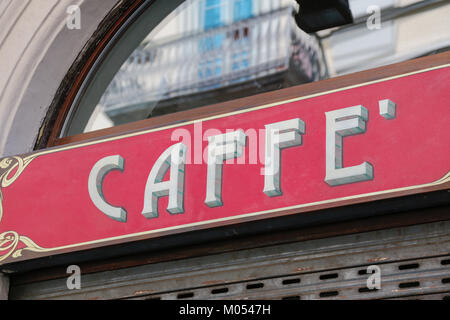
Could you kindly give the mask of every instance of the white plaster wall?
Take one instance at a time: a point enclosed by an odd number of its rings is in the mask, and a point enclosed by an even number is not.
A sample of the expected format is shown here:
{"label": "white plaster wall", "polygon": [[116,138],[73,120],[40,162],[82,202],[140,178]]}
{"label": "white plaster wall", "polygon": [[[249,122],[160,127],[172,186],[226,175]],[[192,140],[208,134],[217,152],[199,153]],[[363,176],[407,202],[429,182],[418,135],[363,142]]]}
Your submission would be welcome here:
{"label": "white plaster wall", "polygon": [[[36,140],[42,122],[58,88],[66,73],[76,58],[105,16],[116,4],[120,0],[0,0],[0,157],[10,155],[23,153],[31,151]],[[67,8],[71,5],[79,5],[81,12],[81,30],[69,30],[66,25],[67,17]]]}

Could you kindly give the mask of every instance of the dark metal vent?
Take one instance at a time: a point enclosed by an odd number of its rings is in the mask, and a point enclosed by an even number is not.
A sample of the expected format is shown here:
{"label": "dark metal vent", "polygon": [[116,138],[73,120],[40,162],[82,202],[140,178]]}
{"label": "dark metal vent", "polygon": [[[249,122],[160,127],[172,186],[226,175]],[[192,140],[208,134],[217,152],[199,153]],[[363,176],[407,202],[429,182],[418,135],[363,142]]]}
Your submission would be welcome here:
{"label": "dark metal vent", "polygon": [[[217,299],[284,299],[288,300],[333,299],[450,299],[450,221],[408,227],[291,243],[157,263],[115,270],[81,275],[81,290],[68,290],[65,278],[23,283],[11,282],[10,299]],[[367,281],[376,267],[372,267],[368,273],[368,266],[377,266],[381,273],[381,289],[368,289]]]}
{"label": "dark metal vent", "polygon": [[193,299],[278,299],[287,300],[332,299],[448,299],[450,295],[450,266],[447,262],[449,257],[436,257],[425,259],[421,259],[414,261],[403,261],[394,263],[376,264],[381,269],[381,286],[380,290],[367,288],[367,279],[371,274],[367,274],[367,266],[361,266],[336,270],[331,273],[327,272],[318,272],[294,274],[247,282],[234,283],[226,285],[197,288],[184,293],[170,292],[158,295],[135,297],[134,299]]}

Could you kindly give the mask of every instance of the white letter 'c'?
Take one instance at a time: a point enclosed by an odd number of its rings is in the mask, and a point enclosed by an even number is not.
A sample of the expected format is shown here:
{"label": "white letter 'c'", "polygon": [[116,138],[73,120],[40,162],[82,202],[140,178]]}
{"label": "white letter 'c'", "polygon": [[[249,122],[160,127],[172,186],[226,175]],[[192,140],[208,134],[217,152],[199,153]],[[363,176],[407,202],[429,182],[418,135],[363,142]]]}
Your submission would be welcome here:
{"label": "white letter 'c'", "polygon": [[103,181],[105,177],[110,171],[117,170],[124,171],[124,159],[119,155],[112,156],[106,157],[100,160],[95,164],[90,173],[88,183],[88,188],[90,197],[95,206],[103,213],[113,219],[122,222],[126,222],[127,218],[127,213],[125,209],[120,207],[114,207],[107,203],[104,197],[103,192]]}

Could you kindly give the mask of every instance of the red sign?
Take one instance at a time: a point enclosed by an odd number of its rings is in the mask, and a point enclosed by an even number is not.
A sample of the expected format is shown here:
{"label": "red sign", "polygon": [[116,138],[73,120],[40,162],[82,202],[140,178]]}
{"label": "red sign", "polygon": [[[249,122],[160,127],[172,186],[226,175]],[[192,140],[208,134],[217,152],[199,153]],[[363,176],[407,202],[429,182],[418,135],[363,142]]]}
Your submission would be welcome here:
{"label": "red sign", "polygon": [[449,158],[450,118],[448,110],[450,98],[450,70],[448,65],[332,91],[189,122],[91,142],[45,150],[27,156],[3,158],[0,162],[1,203],[0,240],[0,264],[43,256],[176,233],[339,206],[349,204],[449,188]]}

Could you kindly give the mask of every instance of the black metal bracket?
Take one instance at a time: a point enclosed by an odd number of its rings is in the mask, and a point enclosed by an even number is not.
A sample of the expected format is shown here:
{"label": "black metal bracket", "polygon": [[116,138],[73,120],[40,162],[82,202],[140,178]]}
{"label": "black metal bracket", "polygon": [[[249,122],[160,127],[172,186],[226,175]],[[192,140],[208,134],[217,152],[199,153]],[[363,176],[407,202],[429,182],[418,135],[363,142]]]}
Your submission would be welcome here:
{"label": "black metal bracket", "polygon": [[296,0],[300,7],[299,12],[294,16],[297,24],[302,30],[308,33],[311,33],[330,28],[353,23],[353,16],[349,5],[348,0]]}

